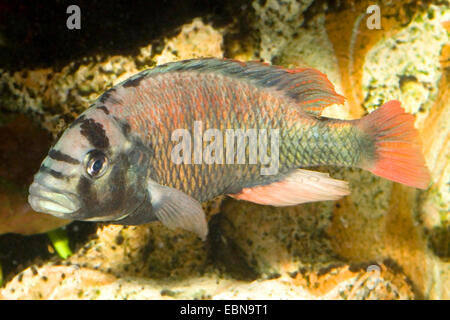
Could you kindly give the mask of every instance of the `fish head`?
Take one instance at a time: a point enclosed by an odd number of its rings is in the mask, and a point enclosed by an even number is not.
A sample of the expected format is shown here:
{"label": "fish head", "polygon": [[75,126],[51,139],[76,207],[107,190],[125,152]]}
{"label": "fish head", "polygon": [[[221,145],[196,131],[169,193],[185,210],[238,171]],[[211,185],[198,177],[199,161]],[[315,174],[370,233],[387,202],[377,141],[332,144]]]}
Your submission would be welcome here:
{"label": "fish head", "polygon": [[64,219],[90,221],[111,221],[118,220],[132,213],[146,201],[147,195],[146,181],[148,161],[148,151],[135,139],[130,138],[129,125],[109,116],[95,108],[90,108],[72,123],[53,147],[43,161],[40,169],[36,174],[30,187],[28,200],[34,211],[50,214]]}

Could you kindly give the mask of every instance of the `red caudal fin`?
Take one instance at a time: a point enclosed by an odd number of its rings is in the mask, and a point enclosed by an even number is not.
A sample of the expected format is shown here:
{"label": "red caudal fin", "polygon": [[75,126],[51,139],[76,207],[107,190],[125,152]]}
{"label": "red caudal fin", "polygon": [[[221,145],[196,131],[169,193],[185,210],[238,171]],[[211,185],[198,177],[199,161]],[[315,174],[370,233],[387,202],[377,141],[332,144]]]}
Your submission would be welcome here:
{"label": "red caudal fin", "polygon": [[361,166],[365,169],[368,170],[374,174],[387,179],[417,188],[426,189],[430,180],[430,175],[425,163],[422,151],[422,146],[418,132],[414,127],[414,116],[404,112],[399,101],[393,100],[386,103],[381,107],[360,120],[360,127],[374,139],[374,146],[372,155],[368,155],[368,160]]}

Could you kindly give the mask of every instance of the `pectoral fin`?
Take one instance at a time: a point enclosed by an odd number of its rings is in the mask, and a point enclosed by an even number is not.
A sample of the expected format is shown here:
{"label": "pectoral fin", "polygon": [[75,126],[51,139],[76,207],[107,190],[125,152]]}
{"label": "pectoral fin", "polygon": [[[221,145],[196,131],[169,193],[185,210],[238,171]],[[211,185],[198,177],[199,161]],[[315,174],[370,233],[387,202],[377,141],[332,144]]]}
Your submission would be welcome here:
{"label": "pectoral fin", "polygon": [[178,228],[178,227],[195,233],[203,240],[205,240],[208,230],[207,221],[200,202],[189,196],[183,192],[176,189],[161,185],[151,180],[148,182],[148,190],[151,197],[152,210],[156,217],[166,226],[171,229]]}

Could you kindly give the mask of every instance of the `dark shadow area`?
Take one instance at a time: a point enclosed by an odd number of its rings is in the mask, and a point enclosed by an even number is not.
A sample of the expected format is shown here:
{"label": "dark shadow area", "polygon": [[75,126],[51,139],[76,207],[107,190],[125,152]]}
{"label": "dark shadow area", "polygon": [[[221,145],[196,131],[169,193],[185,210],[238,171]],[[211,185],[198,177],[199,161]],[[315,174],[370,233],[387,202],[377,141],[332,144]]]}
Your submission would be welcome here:
{"label": "dark shadow area", "polygon": [[130,1],[118,0],[114,1],[82,0],[76,2],[81,12],[81,30],[69,30],[66,25],[67,20],[71,14],[66,13],[67,7],[75,3],[71,1],[22,1],[0,0],[0,67],[15,71],[22,68],[45,67],[60,67],[69,62],[85,56],[91,56],[97,54],[131,54],[141,46],[157,39],[167,36],[176,31],[178,27],[188,22],[195,17],[200,17],[216,26],[225,25],[233,20],[237,12],[249,7],[249,0],[226,0],[222,1],[206,0],[140,0]]}
{"label": "dark shadow area", "polygon": [[440,227],[434,227],[432,230],[428,231],[429,247],[433,252],[437,256],[444,261],[450,261],[450,226],[445,226]]}
{"label": "dark shadow area", "polygon": [[[19,273],[25,269],[32,265],[39,265],[52,259],[58,260],[59,258],[54,250],[51,249],[51,242],[46,234],[40,234],[29,236],[24,236],[15,234],[0,235],[0,262],[2,266],[3,272],[4,283],[6,283]],[[94,236],[98,225],[94,223],[82,222],[73,222],[65,228],[69,239],[69,246],[74,252]]]}
{"label": "dark shadow area", "polygon": [[209,222],[208,245],[208,260],[219,270],[238,280],[247,281],[251,281],[256,280],[259,276],[258,272],[252,266],[247,263],[247,258],[245,253],[231,238],[226,236],[226,234],[222,232],[222,224],[229,223],[222,213],[220,213],[213,216]]}

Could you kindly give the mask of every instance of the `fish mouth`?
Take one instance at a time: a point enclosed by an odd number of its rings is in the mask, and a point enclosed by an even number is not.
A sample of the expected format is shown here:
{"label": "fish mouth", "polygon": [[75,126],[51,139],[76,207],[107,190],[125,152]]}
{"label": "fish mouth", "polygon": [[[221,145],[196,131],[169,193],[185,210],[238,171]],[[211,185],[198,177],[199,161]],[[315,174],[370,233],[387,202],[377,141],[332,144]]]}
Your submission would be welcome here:
{"label": "fish mouth", "polygon": [[60,218],[70,218],[70,215],[74,213],[80,209],[80,205],[78,199],[72,194],[66,192],[62,192],[40,183],[35,180],[31,185],[29,189],[28,201],[34,211],[53,215]]}

